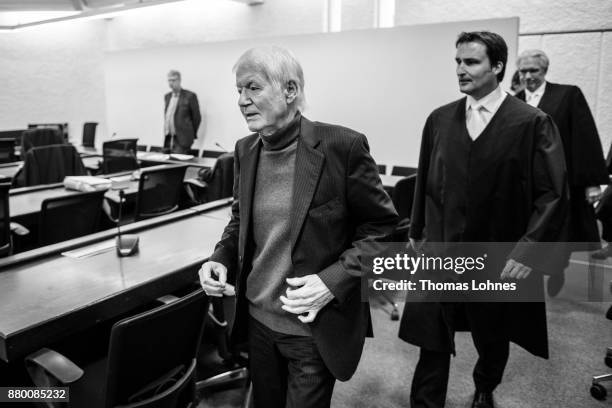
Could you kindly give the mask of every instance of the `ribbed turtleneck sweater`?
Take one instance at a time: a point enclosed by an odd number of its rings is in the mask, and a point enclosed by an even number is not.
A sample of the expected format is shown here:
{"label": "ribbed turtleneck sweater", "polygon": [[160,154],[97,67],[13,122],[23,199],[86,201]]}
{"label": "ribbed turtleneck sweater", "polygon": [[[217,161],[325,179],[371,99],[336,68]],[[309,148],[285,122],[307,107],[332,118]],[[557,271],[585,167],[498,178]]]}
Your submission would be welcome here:
{"label": "ribbed turtleneck sweater", "polygon": [[285,294],[288,286],[285,279],[294,275],[291,259],[290,227],[290,217],[295,169],[295,160],[299,134],[301,116],[298,112],[290,124],[284,129],[273,135],[261,137],[262,145],[259,157],[253,198],[252,217],[252,226],[254,245],[253,267],[247,279],[246,296],[250,303],[249,309],[251,316],[272,330],[285,334],[311,336],[310,328],[299,320],[297,316],[281,309],[282,303],[278,297]]}

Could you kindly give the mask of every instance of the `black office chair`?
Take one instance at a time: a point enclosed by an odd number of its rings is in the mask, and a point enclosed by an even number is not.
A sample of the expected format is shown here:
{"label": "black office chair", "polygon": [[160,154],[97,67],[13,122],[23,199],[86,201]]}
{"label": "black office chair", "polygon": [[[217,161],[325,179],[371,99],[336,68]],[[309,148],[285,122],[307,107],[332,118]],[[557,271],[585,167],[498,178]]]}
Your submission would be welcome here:
{"label": "black office chair", "polygon": [[0,257],[4,257],[10,255],[12,251],[12,245],[10,221],[9,196],[10,183],[1,183],[0,186]]}
{"label": "black office chair", "polygon": [[15,141],[12,139],[0,139],[0,163],[7,163],[16,161],[15,154]]}
{"label": "black office chair", "polygon": [[228,387],[242,386],[244,395],[242,407],[247,408],[252,405],[252,394],[248,364],[248,357],[244,351],[230,346],[229,339],[229,330],[234,319],[233,312],[235,308],[235,294],[230,296],[216,297],[211,298],[211,302],[204,330],[204,334],[198,357],[196,384],[196,390],[205,396],[210,392]]}
{"label": "black office chair", "polygon": [[31,148],[52,145],[65,144],[64,136],[57,128],[32,128],[23,132],[21,140],[21,153],[22,159]]}
{"label": "black office chair", "polygon": [[185,180],[185,189],[190,200],[195,204],[200,204],[232,196],[233,192],[234,170],[233,172],[234,157],[232,152],[220,155],[217,159],[212,169],[201,169],[198,173],[198,178]]}
{"label": "black office chair", "polygon": [[147,150],[147,145],[137,145],[137,151],[139,151],[146,152]]}
{"label": "black office chair", "polygon": [[98,124],[97,122],[85,122],[83,127],[82,142],[82,146],[87,147],[95,147],[95,142],[96,128]]}
{"label": "black office chair", "polygon": [[408,222],[411,216],[413,202],[415,190],[416,177],[416,173],[398,181],[395,186],[392,193],[392,201],[398,213],[400,221],[400,224]]}
{"label": "black office chair", "polygon": [[194,156],[194,157],[198,157],[199,154],[199,150],[197,149],[190,149],[188,154]]}
{"label": "black office chair", "polygon": [[[399,216],[399,221],[394,231],[389,239],[393,242],[407,242],[413,201],[415,189],[416,177],[416,173],[398,181],[395,186],[392,192],[392,200],[397,212]],[[387,292],[383,291],[381,302],[384,306],[387,304],[391,306],[390,315],[391,320],[399,320],[399,312],[397,302],[389,296]]]}
{"label": "black office chair", "polygon": [[379,174],[381,175],[385,175],[386,174],[386,170],[387,166],[385,165],[379,165],[381,164],[377,165]]}
{"label": "black office chair", "polygon": [[138,220],[165,214],[175,211],[178,207],[180,195],[182,189],[184,176],[187,167],[185,164],[156,169],[143,169],[140,175],[137,200],[136,201],[135,219]]}
{"label": "black office chair", "polygon": [[11,221],[9,199],[9,191],[11,187],[11,183],[0,183],[0,257],[5,257],[13,254],[13,235],[25,235],[29,234],[29,230],[17,223]]}
{"label": "black office chair", "polygon": [[26,368],[36,386],[70,386],[70,405],[76,407],[91,407],[156,408],[193,407],[195,399],[194,380],[197,354],[208,304],[208,299],[201,289],[177,300],[166,300],[166,304],[115,323],[111,330],[107,359],[91,364],[83,370],[62,355],[52,350],[42,349],[26,357]]}
{"label": "black office chair", "polygon": [[100,167],[103,174],[108,174],[126,171],[134,170],[139,168],[136,154],[137,150],[137,139],[120,139],[107,141],[103,143],[103,160]]}
{"label": "black office chair", "polygon": [[41,245],[48,245],[97,232],[99,225],[100,217],[105,191],[96,191],[46,199],[43,201],[39,218],[39,241]]}
{"label": "black office chair", "polygon": [[87,171],[78,152],[75,147],[69,144],[57,144],[30,148],[25,154],[23,166],[13,178],[13,186],[17,187],[30,186],[62,182],[66,176],[75,176],[86,175]]}
{"label": "black office chair", "polygon": [[157,146],[151,145],[149,149],[150,152],[159,152],[159,153],[163,152],[163,147],[161,146]]}
{"label": "black office chair", "polygon": [[225,152],[220,151],[204,150],[203,148],[201,155],[202,158],[217,158],[221,156]]}
{"label": "black office chair", "polygon": [[416,173],[417,169],[413,167],[397,166],[393,166],[392,168],[391,175],[398,176],[407,176],[405,177],[412,175]]}
{"label": "black office chair", "polygon": [[[607,390],[603,383],[608,383],[612,382],[612,373],[602,374],[604,375],[593,376],[592,380],[592,384],[590,390],[592,397],[598,400],[605,400],[607,395]],[[607,347],[606,354],[604,360],[605,364],[612,369],[612,347]],[[612,320],[612,306],[610,306],[607,311],[606,316],[607,320]],[[610,290],[612,293],[612,280],[610,283]]]}

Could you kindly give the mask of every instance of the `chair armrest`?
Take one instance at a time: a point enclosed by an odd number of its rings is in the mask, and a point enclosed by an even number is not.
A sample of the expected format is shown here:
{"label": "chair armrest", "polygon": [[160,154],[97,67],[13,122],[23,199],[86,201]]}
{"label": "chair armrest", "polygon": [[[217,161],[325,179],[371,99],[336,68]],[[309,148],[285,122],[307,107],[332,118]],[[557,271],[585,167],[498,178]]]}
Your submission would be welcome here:
{"label": "chair armrest", "polygon": [[69,384],[74,382],[83,376],[84,371],[70,360],[61,354],[51,349],[43,348],[25,357],[25,362],[26,368],[35,385],[39,387],[47,387],[52,385],[57,382],[61,384]]}
{"label": "chair armrest", "polygon": [[195,178],[191,178],[183,181],[184,184],[192,185],[201,188],[207,188],[208,186],[209,185],[205,182]]}
{"label": "chair armrest", "polygon": [[10,228],[11,232],[17,235],[21,236],[28,235],[30,232],[27,228],[20,224],[15,222],[11,222],[10,224]]}

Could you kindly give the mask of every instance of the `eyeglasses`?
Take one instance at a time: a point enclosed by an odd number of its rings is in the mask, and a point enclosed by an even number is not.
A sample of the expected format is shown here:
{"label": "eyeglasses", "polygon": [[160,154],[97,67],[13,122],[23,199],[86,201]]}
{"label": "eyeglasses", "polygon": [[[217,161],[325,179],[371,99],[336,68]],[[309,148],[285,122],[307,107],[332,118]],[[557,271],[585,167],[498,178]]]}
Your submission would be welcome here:
{"label": "eyeglasses", "polygon": [[523,69],[519,69],[519,73],[523,75],[524,75],[528,73],[534,74],[539,72],[542,70],[539,68],[527,68]]}

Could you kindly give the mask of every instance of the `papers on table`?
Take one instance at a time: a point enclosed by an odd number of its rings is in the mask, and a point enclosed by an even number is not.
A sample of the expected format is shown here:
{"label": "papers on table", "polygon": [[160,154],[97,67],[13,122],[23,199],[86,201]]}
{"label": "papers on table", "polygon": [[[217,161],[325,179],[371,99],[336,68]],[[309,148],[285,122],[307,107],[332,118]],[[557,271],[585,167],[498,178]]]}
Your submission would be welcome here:
{"label": "papers on table", "polygon": [[64,180],[64,186],[69,189],[85,192],[99,191],[108,190],[111,186],[111,181],[105,178],[92,176],[67,176]]}

